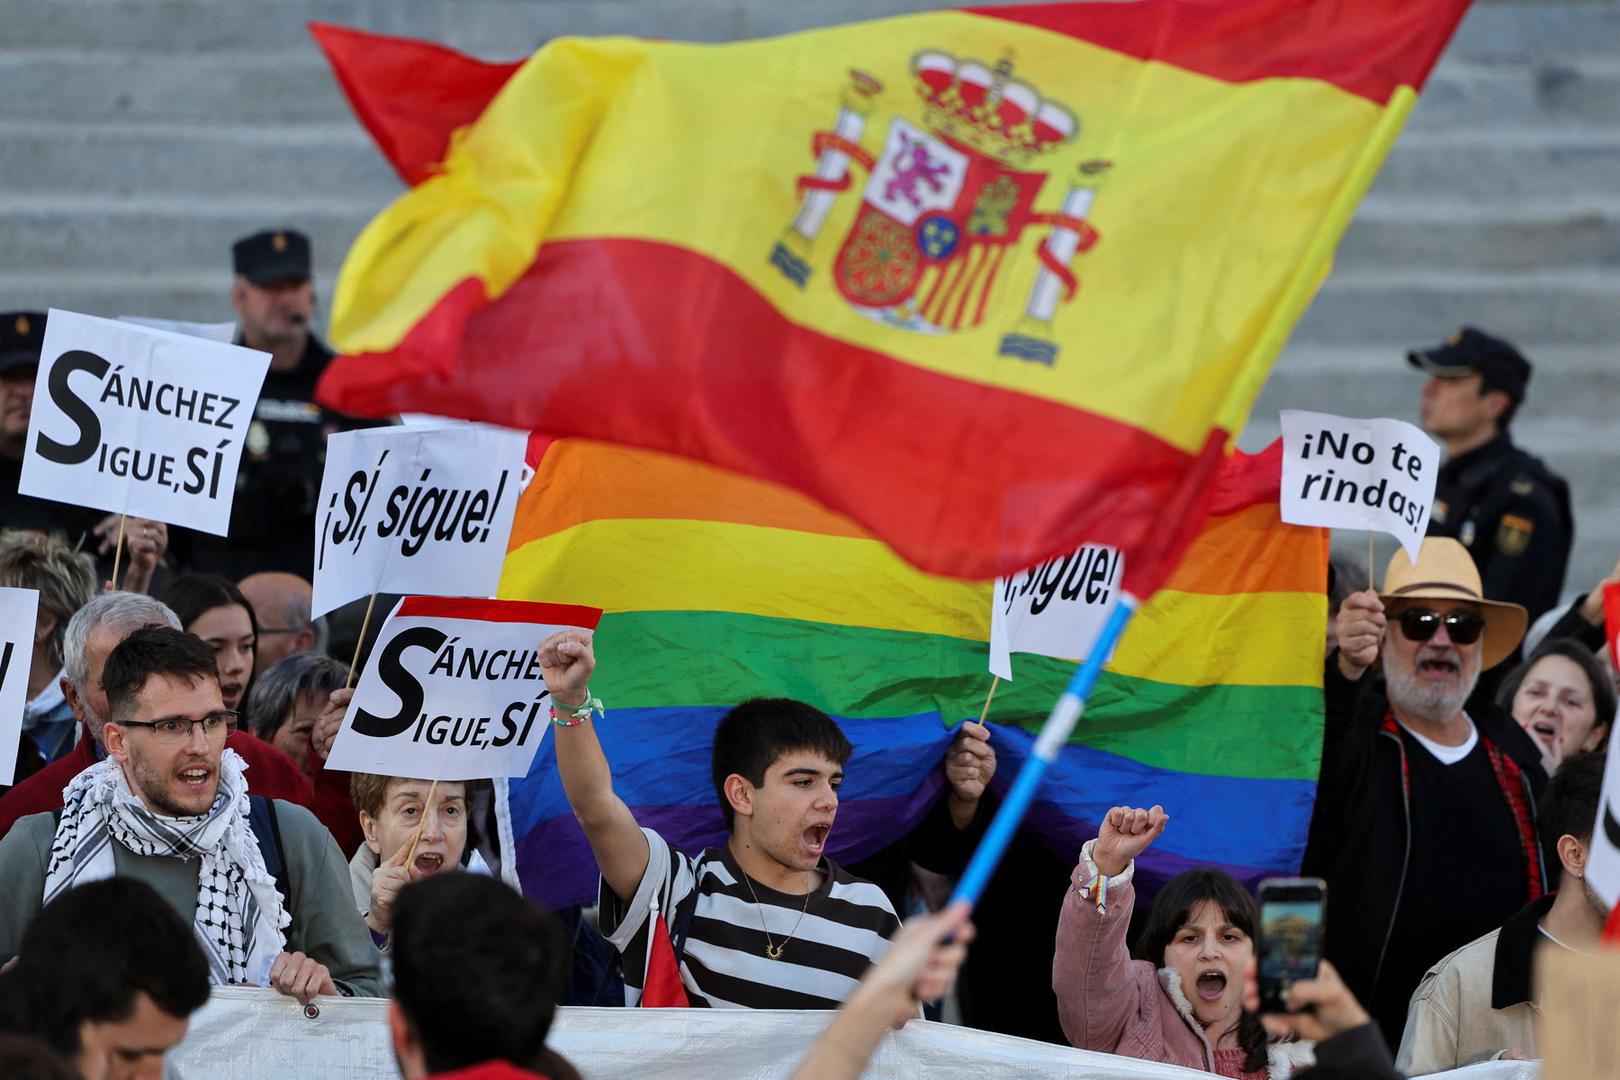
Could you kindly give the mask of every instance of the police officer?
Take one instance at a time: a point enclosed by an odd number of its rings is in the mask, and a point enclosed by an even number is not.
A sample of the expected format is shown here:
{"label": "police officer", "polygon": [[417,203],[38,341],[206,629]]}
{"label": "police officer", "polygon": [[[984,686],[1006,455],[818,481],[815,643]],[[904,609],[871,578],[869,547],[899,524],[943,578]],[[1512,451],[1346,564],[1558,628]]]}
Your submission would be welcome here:
{"label": "police officer", "polygon": [[238,344],[269,353],[272,359],[243,448],[228,537],[218,537],[194,531],[174,541],[175,551],[189,569],[223,574],[234,580],[259,571],[286,571],[308,578],[312,575],[315,509],[324,466],[326,434],[340,427],[339,418],[314,403],[316,382],[334,354],[310,331],[315,302],[308,237],[294,230],[283,228],[258,232],[233,244],[234,284],[230,295],[239,319]]}
{"label": "police officer", "polygon": [[1511,344],[1471,327],[1463,327],[1437,347],[1408,352],[1409,363],[1431,376],[1422,389],[1421,426],[1443,444],[1446,457],[1438,476],[1429,534],[1456,538],[1469,550],[1480,572],[1487,598],[1524,605],[1532,621],[1559,602],[1574,531],[1568,485],[1537,459],[1514,445],[1507,429],[1525,397],[1532,366]]}

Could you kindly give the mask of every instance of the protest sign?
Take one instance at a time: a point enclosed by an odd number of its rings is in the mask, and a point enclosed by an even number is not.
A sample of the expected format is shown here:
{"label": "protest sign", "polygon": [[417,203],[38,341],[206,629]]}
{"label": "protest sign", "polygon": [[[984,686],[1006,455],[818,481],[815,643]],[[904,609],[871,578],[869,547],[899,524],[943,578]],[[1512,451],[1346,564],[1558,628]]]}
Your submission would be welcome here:
{"label": "protest sign", "polygon": [[521,484],[528,434],[488,425],[458,424],[434,426],[379,428],[330,436],[320,497],[315,550],[312,614],[317,617],[353,600],[378,592],[487,597],[496,592]]}
{"label": "protest sign", "polygon": [[117,321],[228,344],[234,342],[237,329],[237,322],[203,323],[167,319],[126,315],[120,315]]}
{"label": "protest sign", "polygon": [[473,600],[413,596],[402,599],[382,627],[327,761],[331,769],[441,780],[458,780],[525,775],[549,727],[549,695],[541,673],[538,646],[550,633],[571,627],[594,630],[602,612],[596,608],[515,601]]}
{"label": "protest sign", "polygon": [[[1611,908],[1620,903],[1620,739],[1610,738],[1607,751],[1603,786],[1590,846],[1587,878],[1593,889]],[[1620,724],[1620,711],[1614,721]]]}
{"label": "protest sign", "polygon": [[1067,556],[1052,559],[1010,579],[997,579],[992,594],[992,608],[989,670],[1001,679],[1012,680],[1010,653],[1023,652],[1079,661],[1087,656],[1118,600],[1124,560],[1118,549],[1088,544]]}
{"label": "protest sign", "polygon": [[49,314],[33,401],[32,422],[19,485],[20,493],[227,535],[243,443],[270,360],[268,353],[54,309]]}
{"label": "protest sign", "polygon": [[1280,412],[1284,446],[1281,504],[1282,521],[1291,524],[1361,529],[1387,533],[1397,538],[1415,564],[1428,527],[1439,463],[1439,447],[1415,426],[1393,419],[1354,419],[1307,411],[1287,410]]}
{"label": "protest sign", "polygon": [[38,603],[38,592],[32,589],[0,588],[0,785],[13,784],[31,666],[34,632]]}

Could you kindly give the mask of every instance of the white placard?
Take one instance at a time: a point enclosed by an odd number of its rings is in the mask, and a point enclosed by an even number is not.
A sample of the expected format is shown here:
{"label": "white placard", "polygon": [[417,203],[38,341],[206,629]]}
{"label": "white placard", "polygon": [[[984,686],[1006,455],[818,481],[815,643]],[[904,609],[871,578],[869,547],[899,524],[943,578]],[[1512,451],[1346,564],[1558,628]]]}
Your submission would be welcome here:
{"label": "white placard", "polygon": [[525,775],[550,726],[549,697],[541,672],[537,648],[550,633],[567,628],[595,629],[601,612],[595,608],[514,601],[404,597],[389,616],[373,648],[328,760],[330,769],[429,779],[461,780]]}
{"label": "white placard", "polygon": [[120,315],[118,321],[226,344],[234,343],[238,323],[232,321],[217,323],[202,323],[142,316]]}
{"label": "white placard", "polygon": [[55,309],[49,313],[33,402],[32,419],[19,487],[21,493],[92,508],[136,516],[226,536],[242,447],[270,361],[269,353]]}
{"label": "white placard", "polygon": [[483,424],[448,424],[439,426],[379,428],[329,436],[315,541],[312,615],[316,618],[350,601],[379,592],[487,597],[496,592],[520,492],[528,435],[523,432]]}
{"label": "white placard", "polygon": [[1124,557],[1114,548],[1088,544],[1067,556],[1052,559],[1010,579],[997,579],[992,596],[992,608],[989,671],[1003,679],[1012,681],[1011,652],[1024,652],[1078,661],[1087,657],[1119,599]]}
{"label": "white placard", "polygon": [[13,784],[31,666],[34,631],[38,605],[38,592],[32,589],[0,588],[0,786]]}
{"label": "white placard", "polygon": [[[1594,890],[1611,908],[1620,903],[1620,739],[1610,736],[1606,758],[1604,780],[1590,846],[1587,876]],[[1615,723],[1620,723],[1620,711],[1617,711]],[[1612,723],[1609,731],[1615,731]]]}
{"label": "white placard", "polygon": [[1396,537],[1415,564],[1429,524],[1441,449],[1418,427],[1395,419],[1357,419],[1297,410],[1283,410],[1280,415],[1284,446],[1280,507],[1282,520],[1288,524],[1380,531]]}

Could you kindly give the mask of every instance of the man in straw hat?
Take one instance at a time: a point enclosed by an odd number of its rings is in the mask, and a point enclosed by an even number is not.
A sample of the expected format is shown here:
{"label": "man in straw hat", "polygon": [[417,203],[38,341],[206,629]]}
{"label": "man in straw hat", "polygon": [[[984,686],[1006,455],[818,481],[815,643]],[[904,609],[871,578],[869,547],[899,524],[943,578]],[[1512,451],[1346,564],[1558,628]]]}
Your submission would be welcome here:
{"label": "man in straw hat", "polygon": [[[1464,547],[1453,538],[1424,539],[1416,566],[1399,550],[1386,569],[1383,592],[1363,591],[1346,598],[1337,617],[1338,648],[1328,655],[1324,680],[1326,727],[1319,786],[1303,872],[1324,877],[1330,884],[1325,953],[1382,1026],[1390,1045],[1398,1044],[1410,996],[1429,964],[1499,925],[1545,891],[1545,877],[1535,831],[1535,798],[1546,781],[1535,744],[1509,717],[1483,697],[1469,700],[1482,672],[1511,656],[1528,623],[1524,607],[1484,599],[1478,570]],[[1382,665],[1382,678],[1367,674],[1376,662]]]}

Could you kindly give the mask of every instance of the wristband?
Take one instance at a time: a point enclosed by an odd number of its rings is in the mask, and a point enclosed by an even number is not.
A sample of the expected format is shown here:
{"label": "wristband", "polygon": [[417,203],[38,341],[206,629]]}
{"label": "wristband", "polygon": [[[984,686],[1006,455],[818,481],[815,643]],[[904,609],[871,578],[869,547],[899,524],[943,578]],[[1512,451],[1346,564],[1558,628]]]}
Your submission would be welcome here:
{"label": "wristband", "polygon": [[577,726],[590,717],[592,711],[599,715],[605,715],[603,703],[599,698],[592,697],[587,688],[585,701],[577,706],[558,705],[554,700],[550,708],[550,714],[553,725],[559,727],[570,727]]}

